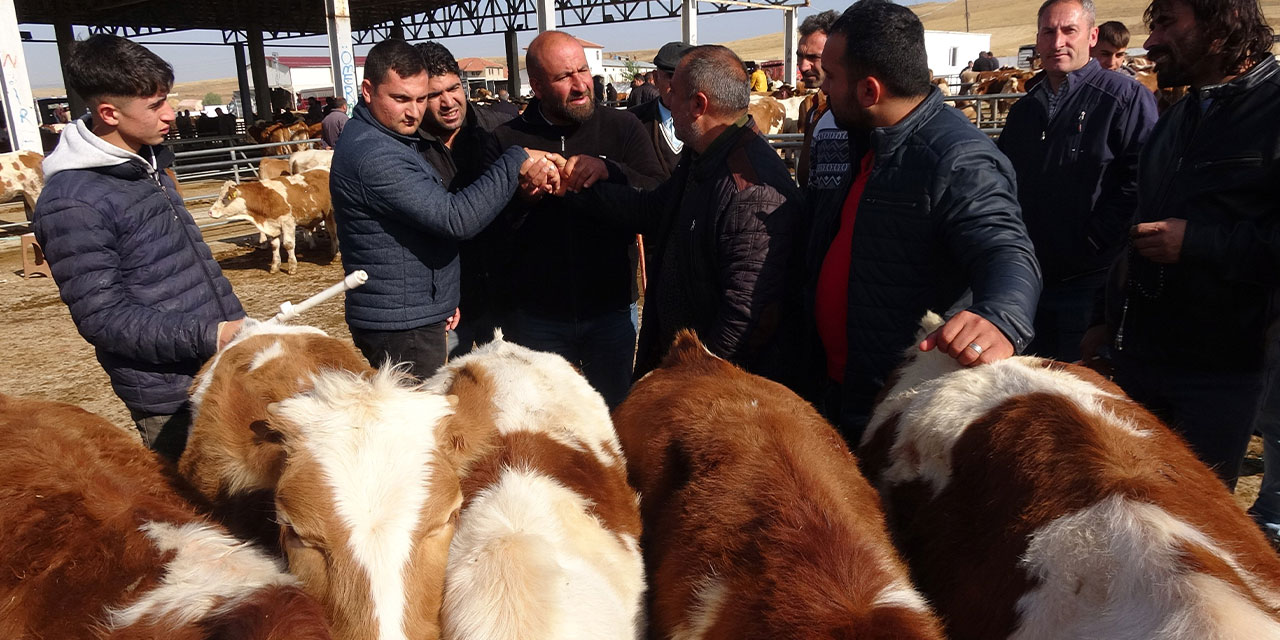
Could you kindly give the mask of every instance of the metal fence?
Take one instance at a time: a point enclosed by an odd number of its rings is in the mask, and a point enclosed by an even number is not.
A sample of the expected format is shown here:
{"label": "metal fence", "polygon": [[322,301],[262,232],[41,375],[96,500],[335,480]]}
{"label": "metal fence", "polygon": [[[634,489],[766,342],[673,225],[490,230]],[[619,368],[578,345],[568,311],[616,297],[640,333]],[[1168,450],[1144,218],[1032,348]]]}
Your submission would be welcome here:
{"label": "metal fence", "polygon": [[[286,145],[308,145],[321,142],[317,137],[299,141],[291,141],[284,143],[271,143],[242,145],[232,144],[217,148],[175,152],[174,172],[183,180],[207,179],[223,176],[229,176],[237,182],[241,181],[241,172],[257,177],[257,164],[264,158],[287,158],[289,154],[261,155],[266,149],[272,149]],[[206,162],[188,162],[189,160],[208,156],[225,156],[227,159],[219,159]],[[224,137],[228,142],[241,139]],[[246,153],[255,151],[259,153]]]}

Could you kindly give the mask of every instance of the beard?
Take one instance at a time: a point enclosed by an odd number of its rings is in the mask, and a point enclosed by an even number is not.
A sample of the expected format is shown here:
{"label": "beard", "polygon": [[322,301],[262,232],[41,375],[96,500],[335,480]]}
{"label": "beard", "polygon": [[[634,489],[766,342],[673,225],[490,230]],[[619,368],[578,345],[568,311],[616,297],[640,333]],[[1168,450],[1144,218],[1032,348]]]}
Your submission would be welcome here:
{"label": "beard", "polygon": [[[580,124],[590,119],[594,113],[595,107],[594,91],[590,86],[585,91],[578,93],[572,93],[562,102],[545,102],[543,108],[559,119],[571,121]],[[569,102],[584,95],[588,98],[584,105],[573,105]]]}
{"label": "beard", "polygon": [[850,99],[849,105],[839,109],[828,95],[828,104],[836,124],[839,128],[851,134],[868,131],[872,128],[868,114],[858,105]]}
{"label": "beard", "polygon": [[801,76],[801,81],[806,89],[816,89],[820,88],[823,80],[821,72],[815,71],[804,72]]}
{"label": "beard", "polygon": [[1152,48],[1147,55],[1149,59],[1161,58],[1156,65],[1157,83],[1160,88],[1180,87],[1191,84],[1194,68],[1199,64],[1204,63],[1209,55],[1209,44],[1202,35],[1194,35],[1176,47],[1161,45]]}

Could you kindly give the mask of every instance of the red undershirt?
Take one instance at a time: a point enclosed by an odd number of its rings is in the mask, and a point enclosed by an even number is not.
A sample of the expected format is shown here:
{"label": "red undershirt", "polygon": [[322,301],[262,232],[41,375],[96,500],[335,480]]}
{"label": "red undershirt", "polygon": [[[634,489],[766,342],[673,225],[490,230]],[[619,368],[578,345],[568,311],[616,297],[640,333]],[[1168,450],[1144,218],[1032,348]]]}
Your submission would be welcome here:
{"label": "red undershirt", "polygon": [[851,263],[852,236],[859,202],[867,182],[873,162],[873,155],[869,150],[862,159],[858,175],[851,186],[842,206],[840,227],[823,261],[817,285],[815,308],[818,333],[826,353],[827,374],[834,381],[843,383],[847,358],[847,331],[848,297]]}

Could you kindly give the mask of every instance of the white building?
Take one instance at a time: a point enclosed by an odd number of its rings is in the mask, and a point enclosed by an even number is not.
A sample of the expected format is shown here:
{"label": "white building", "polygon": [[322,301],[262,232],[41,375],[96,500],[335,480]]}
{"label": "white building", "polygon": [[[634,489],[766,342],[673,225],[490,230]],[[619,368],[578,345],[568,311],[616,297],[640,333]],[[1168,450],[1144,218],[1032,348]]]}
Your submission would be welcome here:
{"label": "white building", "polygon": [[951,76],[958,75],[968,63],[978,59],[978,52],[990,50],[991,34],[963,32],[926,30],[924,34],[925,38],[925,47],[929,66],[934,76]]}
{"label": "white building", "polygon": [[[333,91],[334,83],[330,58],[326,56],[282,56],[272,55],[266,59],[268,85],[273,88],[278,87],[286,89],[295,95],[304,91],[328,88]],[[355,56],[357,85],[363,78],[364,56]],[[252,78],[252,70],[247,67],[247,72]]]}

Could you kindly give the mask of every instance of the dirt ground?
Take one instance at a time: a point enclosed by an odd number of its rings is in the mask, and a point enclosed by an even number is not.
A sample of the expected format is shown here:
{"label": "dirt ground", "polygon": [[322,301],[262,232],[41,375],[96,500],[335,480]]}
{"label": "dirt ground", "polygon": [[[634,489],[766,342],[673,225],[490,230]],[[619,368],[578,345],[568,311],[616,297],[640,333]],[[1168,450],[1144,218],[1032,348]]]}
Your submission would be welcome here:
{"label": "dirt ground", "polygon": [[[6,303],[0,313],[0,325],[6,328],[0,343],[0,390],[7,394],[31,396],[75,404],[102,416],[121,427],[133,430],[128,412],[110,389],[108,378],[97,363],[92,348],[78,335],[65,305],[59,299],[55,282],[45,277],[21,278],[21,255],[11,237],[9,242],[0,242],[0,295]],[[236,224],[206,230],[205,237],[250,317],[264,320],[275,314],[283,301],[298,302],[342,279],[340,260],[326,265],[323,244],[310,251],[300,240],[298,251],[299,266],[296,275],[268,274],[269,249],[258,248],[256,232],[247,224]],[[313,325],[336,337],[351,339],[343,317],[342,296],[338,296],[302,315],[297,322]],[[1261,443],[1254,437],[1236,495],[1237,502],[1246,509],[1255,498],[1261,478]],[[199,223],[206,223],[207,204],[194,203],[190,208]],[[0,219],[15,219],[11,211],[0,211]]]}

